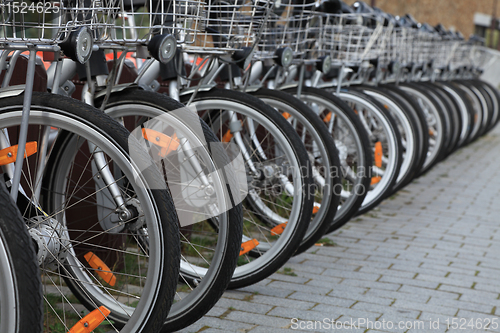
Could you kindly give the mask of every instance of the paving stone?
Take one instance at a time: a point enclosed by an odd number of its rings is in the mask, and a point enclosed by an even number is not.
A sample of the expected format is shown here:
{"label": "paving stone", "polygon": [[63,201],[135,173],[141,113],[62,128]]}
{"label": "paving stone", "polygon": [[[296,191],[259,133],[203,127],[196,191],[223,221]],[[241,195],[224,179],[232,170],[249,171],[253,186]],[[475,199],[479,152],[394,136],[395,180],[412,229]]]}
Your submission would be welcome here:
{"label": "paving stone", "polygon": [[[274,274],[257,284],[237,290],[228,291],[212,310],[199,321],[181,332],[291,332],[292,317],[318,321],[325,319],[341,322],[365,318],[372,321],[401,322],[422,321],[426,328],[414,327],[410,329],[366,328],[349,327],[338,331],[353,332],[480,332],[476,329],[447,330],[446,320],[466,318],[498,319],[500,312],[500,264],[497,257],[500,252],[500,206],[498,202],[500,195],[500,154],[490,153],[500,150],[500,128],[496,128],[478,141],[459,150],[370,212],[355,219],[339,230],[326,236],[337,244],[332,247],[314,247],[302,254],[292,258],[285,265],[293,270],[294,275]],[[306,332],[331,332],[331,329],[317,328]],[[440,324],[431,330],[428,324],[431,320]],[[489,329],[493,332],[500,332],[500,328]],[[472,182],[469,174],[475,174]]]}
{"label": "paving stone", "polygon": [[[288,299],[298,293],[294,293],[288,298],[281,298],[268,296],[258,295],[254,295],[251,302],[265,304],[275,306],[279,306],[298,309],[309,309],[313,307],[317,303],[315,299],[310,294],[306,294],[310,297],[308,301],[300,301],[296,298],[292,299]],[[316,297],[318,295],[313,295]]]}
{"label": "paving stone", "polygon": [[276,327],[281,328],[287,328],[290,324],[290,320],[288,319],[281,318],[270,316],[254,314],[249,313],[240,311],[232,311],[227,315],[225,319],[234,321],[242,323],[245,323],[257,325],[264,325]]}

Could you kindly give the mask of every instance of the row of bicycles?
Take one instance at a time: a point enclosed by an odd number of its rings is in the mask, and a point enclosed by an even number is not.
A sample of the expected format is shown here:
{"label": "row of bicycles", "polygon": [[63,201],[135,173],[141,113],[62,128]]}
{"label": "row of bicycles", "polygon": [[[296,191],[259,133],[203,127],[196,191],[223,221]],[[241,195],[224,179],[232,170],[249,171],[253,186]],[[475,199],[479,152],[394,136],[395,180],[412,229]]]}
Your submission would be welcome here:
{"label": "row of bicycles", "polygon": [[466,40],[459,34],[418,22],[411,16],[396,17],[358,1],[350,6],[339,0],[100,0],[0,1],[0,162],[4,182],[0,182],[0,332],[172,332],[188,327],[207,313],[227,289],[241,288],[264,280],[283,266],[287,260],[318,244],[324,235],[340,228],[356,216],[367,212],[455,151],[489,132],[500,118],[500,96],[496,88],[477,78],[496,58],[477,36]]}

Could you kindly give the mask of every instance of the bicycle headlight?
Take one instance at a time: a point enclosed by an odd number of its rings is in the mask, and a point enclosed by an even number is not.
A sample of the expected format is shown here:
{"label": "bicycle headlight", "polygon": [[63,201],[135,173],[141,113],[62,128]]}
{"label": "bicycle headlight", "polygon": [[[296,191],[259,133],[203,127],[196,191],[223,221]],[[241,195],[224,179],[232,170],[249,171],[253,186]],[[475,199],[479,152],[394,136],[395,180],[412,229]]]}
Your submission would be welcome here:
{"label": "bicycle headlight", "polygon": [[88,61],[92,53],[93,39],[90,31],[87,27],[79,30],[79,32],[76,37],[76,56],[78,61],[83,64]]}
{"label": "bicycle headlight", "polygon": [[148,44],[148,50],[153,58],[154,58],[162,63],[167,63],[172,60],[176,53],[177,47],[177,42],[175,38],[171,35],[155,35]]}
{"label": "bicycle headlight", "polygon": [[67,39],[63,42],[59,44],[65,55],[73,60],[83,64],[88,61],[91,56],[92,52],[93,44],[93,40],[91,32],[89,28],[85,27],[78,28],[80,29],[72,31]]}
{"label": "bicycle headlight", "polygon": [[328,55],[326,56],[320,57],[319,60],[320,60],[317,67],[323,74],[328,74],[326,73],[330,72],[332,65],[332,61],[330,56]]}
{"label": "bicycle headlight", "polygon": [[401,65],[399,61],[392,61],[389,65],[389,70],[394,74],[399,73],[401,69]]}
{"label": "bicycle headlight", "polygon": [[279,65],[286,68],[286,67],[290,66],[293,60],[293,52],[291,48],[290,47],[286,47],[284,48],[280,48],[276,50],[275,54],[277,58],[276,61]]}

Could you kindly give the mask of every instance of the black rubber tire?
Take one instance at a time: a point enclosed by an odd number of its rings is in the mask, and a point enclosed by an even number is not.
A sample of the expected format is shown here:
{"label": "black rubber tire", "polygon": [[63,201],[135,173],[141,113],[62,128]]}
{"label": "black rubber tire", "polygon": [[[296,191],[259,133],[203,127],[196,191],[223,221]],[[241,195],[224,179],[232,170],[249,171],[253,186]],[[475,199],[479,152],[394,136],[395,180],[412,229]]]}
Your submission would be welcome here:
{"label": "black rubber tire", "polygon": [[460,139],[460,135],[462,130],[462,124],[463,120],[460,114],[459,107],[456,102],[450,94],[450,93],[438,85],[430,82],[422,83],[422,84],[428,87],[432,91],[436,93],[441,99],[443,103],[445,103],[446,110],[449,114],[452,122],[451,133],[451,139],[448,145],[447,149],[445,153],[445,157],[452,153],[455,149]]}
{"label": "black rubber tire", "polygon": [[426,91],[427,95],[432,97],[434,101],[441,111],[443,117],[445,128],[445,140],[441,156],[439,161],[442,161],[447,156],[449,151],[453,145],[453,141],[455,133],[455,130],[452,115],[449,110],[449,106],[445,99],[439,94],[437,90],[423,83],[419,82],[420,83],[414,83],[414,86],[418,86],[418,88]]}
{"label": "black rubber tire", "polygon": [[485,126],[483,121],[486,116],[487,118],[487,111],[483,106],[481,102],[482,96],[477,95],[475,87],[471,86],[466,80],[456,80],[451,83],[464,92],[467,97],[471,102],[472,110],[474,117],[474,123],[473,130],[469,139],[469,143],[473,142],[482,135]]}
{"label": "black rubber tire", "polygon": [[[175,304],[180,302],[174,303],[162,329],[161,332],[170,332],[180,330],[192,324],[206,314],[221,297],[229,284],[231,278],[237,263],[241,246],[242,228],[243,215],[242,210],[242,204],[240,203],[228,211],[229,219],[228,231],[224,243],[225,245],[222,250],[225,254],[223,260],[217,269],[217,273],[206,288],[206,292],[199,298],[192,300],[193,304],[189,306],[187,311],[175,312]],[[106,107],[108,108],[131,103],[135,104],[148,105],[152,107],[161,109],[165,112],[174,111],[183,108],[184,105],[165,95],[138,89],[129,89],[127,90],[111,94]],[[210,145],[210,143],[220,143],[207,124],[200,118],[194,114],[191,116],[198,118],[203,131],[204,139],[208,144],[208,149],[217,149],[217,145]],[[226,153],[218,154],[218,163],[221,158],[227,158]],[[97,101],[96,105],[101,104]]]}
{"label": "black rubber tire", "polygon": [[490,96],[487,94],[481,86],[470,80],[461,80],[457,82],[466,87],[473,92],[476,97],[478,98],[481,105],[482,113],[482,123],[477,135],[475,138],[476,139],[485,134],[488,128],[490,123],[493,116],[493,113]]}
{"label": "black rubber tire", "polygon": [[397,127],[397,123],[387,109],[380,103],[372,97],[362,92],[361,88],[350,87],[347,89],[343,89],[341,93],[342,94],[352,95],[365,101],[365,103],[370,104],[373,108],[377,108],[382,116],[390,126],[390,134],[394,139],[397,146],[394,153],[396,154],[395,159],[394,172],[390,175],[389,181],[386,185],[386,188],[382,190],[378,196],[368,204],[361,206],[356,215],[360,215],[365,213],[376,207],[379,203],[392,194],[392,190],[397,180],[401,164],[402,164],[402,145],[401,136]]}
{"label": "black rubber tire", "polygon": [[459,139],[455,146],[455,150],[460,148],[467,144],[469,138],[472,130],[473,117],[472,106],[469,100],[463,91],[454,85],[448,82],[444,81],[434,83],[438,86],[445,90],[452,99],[454,103],[458,108],[462,123],[462,127],[467,128],[463,135],[461,134]]}
{"label": "black rubber tire", "polygon": [[[310,177],[311,171],[311,167],[308,161],[308,154],[299,137],[290,124],[275,110],[257,98],[248,94],[236,91],[221,89],[214,89],[204,92],[198,92],[192,102],[207,100],[224,100],[234,102],[250,108],[265,116],[268,120],[278,127],[287,138],[293,150],[303,176],[304,185],[308,186],[312,183]],[[308,195],[303,195],[301,205],[302,209],[295,228],[291,231],[291,235],[287,244],[270,260],[263,265],[252,272],[235,278],[234,275],[229,286],[230,289],[241,288],[259,282],[272,274],[285,264],[288,259],[293,255],[299,246],[308,227],[311,218],[313,206],[313,199]],[[180,100],[185,102],[189,101],[191,95],[183,95]],[[304,171],[309,172],[306,176]]]}
{"label": "black rubber tire", "polygon": [[[410,162],[410,166],[401,180],[396,180],[391,193],[395,193],[400,189],[408,184],[414,177],[420,168],[418,164],[420,161],[420,147],[423,143],[422,135],[419,131],[419,120],[410,108],[406,108],[399,98],[393,95],[395,94],[391,91],[379,86],[362,86],[363,91],[372,91],[385,97],[393,102],[399,109],[399,111],[403,113],[403,117],[405,117],[410,125],[411,129],[412,140],[415,142],[415,147],[416,151]],[[401,172],[398,178],[400,178]]]}
{"label": "black rubber tire", "polygon": [[[289,106],[299,112],[313,126],[322,141],[316,144],[324,146],[328,156],[330,167],[336,168],[333,170],[340,170],[340,165],[339,154],[334,141],[325,124],[309,107],[289,93],[281,91],[262,88],[250,94],[264,100],[276,100]],[[330,202],[322,203],[322,207],[324,203],[328,208],[322,220],[312,232],[304,238],[294,255],[298,255],[317,243],[329,229],[331,223],[334,219],[340,199],[340,194],[334,192],[341,181],[339,172],[331,173],[330,182],[327,186],[331,189],[332,194]]]}
{"label": "black rubber tire", "polygon": [[478,85],[482,85],[483,87],[487,92],[494,103],[496,102],[496,106],[497,106],[496,112],[494,112],[488,128],[487,127],[486,133],[493,129],[496,125],[500,119],[500,94],[496,88],[489,83],[478,79],[474,80]]}
{"label": "black rubber tire", "polygon": [[[420,171],[415,177],[419,177],[424,174],[429,170],[437,163],[442,160],[445,155],[446,148],[445,150],[448,135],[446,135],[446,128],[447,130],[446,119],[444,113],[439,104],[435,99],[435,97],[429,94],[427,89],[418,84],[412,83],[406,83],[400,85],[406,88],[414,90],[426,97],[433,105],[440,119],[443,124],[444,137],[439,146],[435,148],[437,152],[433,159],[426,166],[422,167]],[[406,92],[411,95],[407,90]]]}
{"label": "black rubber tire", "polygon": [[[356,130],[356,134],[361,143],[362,147],[366,148],[362,151],[363,157],[366,162],[363,166],[366,170],[371,170],[373,159],[369,148],[370,144],[368,136],[360,120],[351,108],[343,101],[329,92],[321,89],[309,87],[302,87],[301,96],[311,96],[320,100],[324,100],[329,104],[334,105],[338,111],[342,113],[349,121],[352,127]],[[352,201],[350,206],[341,214],[337,213],[331,222],[328,234],[340,228],[348,222],[349,222],[352,217],[356,215],[366,195],[367,191],[362,191],[358,196],[356,193],[356,199]],[[362,175],[359,185],[364,189],[369,188],[371,180],[367,174]],[[283,90],[291,94],[297,94],[297,87]]]}
{"label": "black rubber tire", "polygon": [[16,293],[16,326],[14,331],[4,333],[35,333],[42,332],[43,327],[42,286],[37,258],[31,238],[28,233],[27,228],[20,213],[6,188],[5,183],[0,180],[0,237],[6,249]]}
{"label": "black rubber tire", "polygon": [[429,146],[429,134],[428,129],[426,124],[425,115],[417,101],[413,97],[397,87],[397,85],[390,84],[382,86],[396,96],[400,98],[402,103],[406,103],[406,108],[411,112],[413,112],[418,121],[417,125],[421,136],[420,156],[416,168],[415,176],[419,173],[426,159],[427,154]]}
{"label": "black rubber tire", "polygon": [[[157,331],[162,327],[164,319],[167,315],[174,297],[175,288],[179,269],[180,247],[178,224],[176,214],[170,214],[174,211],[172,199],[166,190],[151,190],[152,195],[158,207],[162,223],[162,234],[166,245],[164,253],[163,281],[158,292],[161,301],[154,305],[147,322],[143,324],[146,331]],[[120,124],[96,109],[73,99],[54,94],[33,92],[31,110],[43,110],[49,117],[51,113],[64,115],[78,123],[82,123],[95,129],[115,143],[117,148],[128,155],[129,147],[128,139],[129,133]],[[10,112],[10,109],[17,110],[22,110],[24,93],[17,96],[0,99],[1,113]],[[61,140],[57,140],[53,152],[59,152],[69,136],[67,132],[61,135]],[[145,170],[148,181],[160,175],[158,170]],[[81,298],[81,302],[90,309],[95,308],[87,299]],[[42,185],[42,189],[46,189],[50,182],[47,174]],[[49,164],[57,163],[57,154],[51,154]],[[146,154],[136,147],[130,148],[136,150],[135,154]],[[48,198],[44,197],[42,192],[41,203],[47,203]],[[72,282],[67,280],[68,287],[72,288]]]}

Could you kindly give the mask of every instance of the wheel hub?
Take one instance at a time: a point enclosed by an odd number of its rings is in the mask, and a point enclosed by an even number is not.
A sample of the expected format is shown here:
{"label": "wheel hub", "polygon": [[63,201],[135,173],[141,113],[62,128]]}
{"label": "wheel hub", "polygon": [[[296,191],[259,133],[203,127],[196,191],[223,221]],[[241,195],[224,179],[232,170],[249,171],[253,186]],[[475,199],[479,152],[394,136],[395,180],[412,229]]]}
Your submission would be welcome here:
{"label": "wheel hub", "polygon": [[70,242],[69,235],[65,226],[64,226],[55,219],[42,216],[37,216],[32,218],[28,221],[29,233],[35,245],[39,265],[42,266],[56,267],[65,261],[67,253],[70,247]]}

